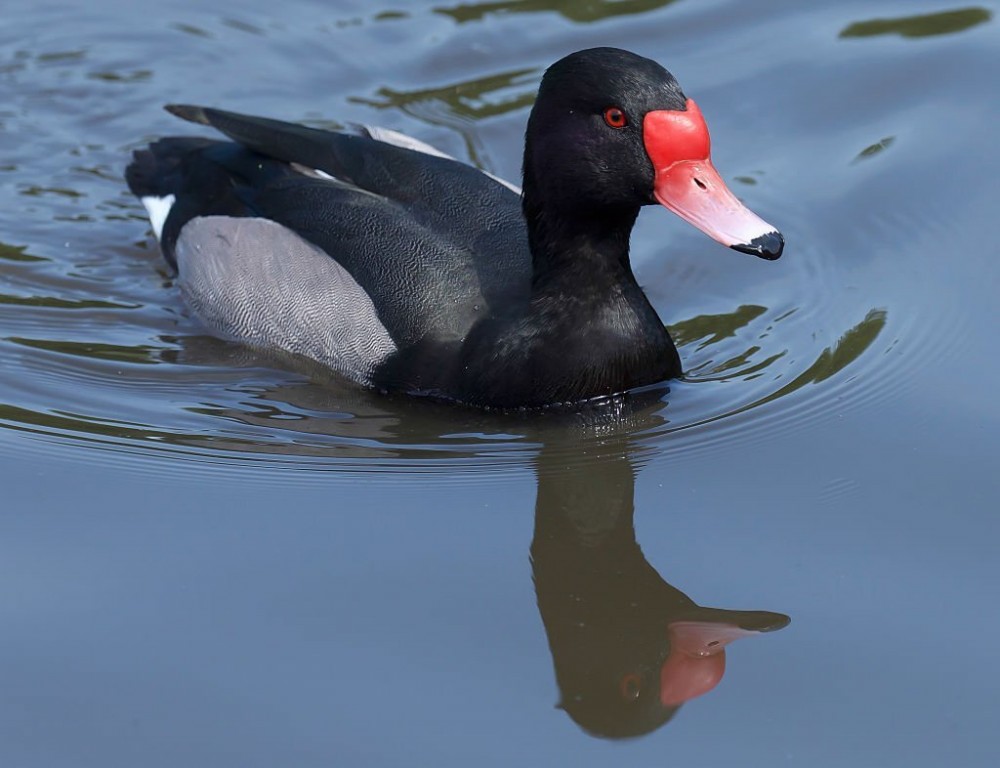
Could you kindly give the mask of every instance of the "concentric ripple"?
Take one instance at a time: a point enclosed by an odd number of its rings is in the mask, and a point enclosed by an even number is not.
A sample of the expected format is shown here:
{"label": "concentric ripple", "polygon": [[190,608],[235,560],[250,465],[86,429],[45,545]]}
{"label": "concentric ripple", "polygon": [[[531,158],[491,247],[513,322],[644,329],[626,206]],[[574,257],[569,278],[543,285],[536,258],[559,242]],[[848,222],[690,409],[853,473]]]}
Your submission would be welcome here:
{"label": "concentric ripple", "polygon": [[23,293],[0,301],[6,332],[2,340],[6,402],[0,405],[0,422],[8,429],[35,436],[45,452],[85,444],[92,459],[175,472],[178,461],[197,471],[224,464],[253,478],[261,469],[361,473],[433,474],[443,480],[530,467],[541,445],[565,447],[566,462],[588,461],[610,437],[626,436],[639,463],[661,456],[696,456],[721,441],[760,441],[867,403],[884,391],[873,380],[891,377],[898,337],[889,310],[879,306],[843,320],[809,304],[778,309],[740,303],[729,312],[695,315],[670,326],[688,370],[686,378],[571,413],[554,411],[501,414],[369,393],[303,361],[253,350],[201,335],[196,321],[187,316],[173,287],[160,281],[152,251],[132,251],[119,268],[135,276],[137,262],[147,271],[114,301],[108,300],[104,273],[85,292],[83,284],[40,270],[31,281],[31,267],[49,263],[27,258],[23,249],[5,250],[17,254]]}

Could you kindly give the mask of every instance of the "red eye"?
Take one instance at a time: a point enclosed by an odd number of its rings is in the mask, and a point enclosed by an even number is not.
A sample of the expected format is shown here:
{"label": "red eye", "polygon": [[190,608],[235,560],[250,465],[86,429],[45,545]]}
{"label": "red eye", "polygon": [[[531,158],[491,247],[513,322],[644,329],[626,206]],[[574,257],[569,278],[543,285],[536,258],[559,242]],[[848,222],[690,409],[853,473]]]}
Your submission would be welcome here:
{"label": "red eye", "polygon": [[613,128],[618,129],[624,128],[628,124],[628,120],[624,112],[619,107],[609,107],[604,111],[603,116],[607,125]]}
{"label": "red eye", "polygon": [[622,698],[626,701],[634,701],[639,698],[641,692],[642,682],[638,674],[631,673],[625,675],[620,681],[620,691]]}

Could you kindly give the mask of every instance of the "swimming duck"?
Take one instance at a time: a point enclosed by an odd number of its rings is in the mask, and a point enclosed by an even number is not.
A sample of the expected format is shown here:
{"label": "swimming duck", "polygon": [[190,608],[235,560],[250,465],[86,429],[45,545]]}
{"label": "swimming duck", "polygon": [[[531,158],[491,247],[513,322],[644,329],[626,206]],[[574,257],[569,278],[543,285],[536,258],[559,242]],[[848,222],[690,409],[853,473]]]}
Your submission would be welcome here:
{"label": "swimming duck", "polygon": [[669,334],[634,277],[629,260],[629,237],[641,206],[660,203],[726,246],[767,259],[777,259],[783,250],[783,236],[737,201],[711,163],[709,133],[699,109],[661,64],[621,49],[597,48],[572,53],[546,69],[526,128],[522,190],[395,132],[371,128],[345,134],[204,107],[170,104],[168,112],[216,129],[231,141],[189,137],[164,138],[135,153],[125,179],[148,211],[154,233],[190,307],[206,326],[223,338],[306,356],[365,386],[492,408],[534,408],[603,398],[682,375],[681,361]]}

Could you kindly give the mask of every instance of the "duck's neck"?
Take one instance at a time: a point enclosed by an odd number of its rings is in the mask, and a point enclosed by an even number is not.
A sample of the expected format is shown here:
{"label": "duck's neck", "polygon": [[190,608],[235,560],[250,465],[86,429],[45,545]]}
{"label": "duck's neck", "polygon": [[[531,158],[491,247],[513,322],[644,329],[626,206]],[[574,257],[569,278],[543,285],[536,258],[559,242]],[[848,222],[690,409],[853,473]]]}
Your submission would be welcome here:
{"label": "duck's neck", "polygon": [[591,209],[540,203],[527,182],[522,205],[527,224],[529,243],[533,261],[533,286],[537,290],[555,281],[560,282],[567,280],[583,282],[592,290],[610,286],[635,283],[629,259],[629,244],[631,232],[639,212],[637,207]]}

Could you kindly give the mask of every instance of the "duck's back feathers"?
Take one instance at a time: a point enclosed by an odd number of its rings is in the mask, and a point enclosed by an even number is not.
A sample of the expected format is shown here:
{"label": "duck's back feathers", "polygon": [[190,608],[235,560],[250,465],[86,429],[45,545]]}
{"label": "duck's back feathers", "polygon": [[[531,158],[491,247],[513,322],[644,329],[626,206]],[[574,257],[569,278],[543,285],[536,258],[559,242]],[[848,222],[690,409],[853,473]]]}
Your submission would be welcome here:
{"label": "duck's back feathers", "polygon": [[[138,152],[127,171],[127,182],[153,215],[161,217],[158,234],[165,257],[177,269],[199,315],[221,334],[254,342],[262,332],[244,335],[245,307],[234,317],[210,306],[213,301],[253,305],[255,313],[282,312],[274,302],[298,302],[300,309],[285,317],[303,320],[316,311],[317,298],[343,304],[347,316],[373,314],[395,348],[460,343],[477,320],[509,304],[528,301],[531,261],[518,197],[507,186],[464,164],[367,137],[326,132],[277,121],[188,107],[170,110],[204,123],[207,119],[242,144],[190,138],[165,138]],[[332,261],[330,280],[338,284],[348,279],[358,291],[322,293],[315,281],[316,255]],[[267,286],[256,300],[247,293],[251,271],[261,285],[280,279],[289,283],[281,292]],[[270,221],[272,226],[223,221],[225,216],[234,220],[251,217]],[[235,238],[241,245],[228,255],[214,245]],[[411,376],[421,386],[435,386],[436,376]],[[194,264],[210,246],[208,265]],[[317,358],[313,340],[303,352]],[[273,252],[253,245],[255,236]],[[301,286],[299,298],[285,292]],[[351,306],[361,296],[363,309]],[[211,223],[192,221],[211,216]]]}

